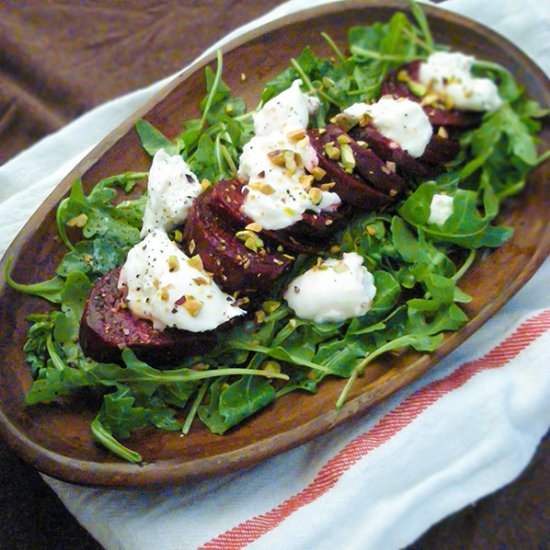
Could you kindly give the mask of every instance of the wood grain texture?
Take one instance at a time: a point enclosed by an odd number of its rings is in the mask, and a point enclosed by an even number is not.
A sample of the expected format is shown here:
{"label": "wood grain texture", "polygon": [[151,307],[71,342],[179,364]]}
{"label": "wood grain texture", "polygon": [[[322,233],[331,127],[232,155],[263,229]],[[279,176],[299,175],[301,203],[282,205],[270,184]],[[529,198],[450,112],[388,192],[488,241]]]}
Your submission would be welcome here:
{"label": "wood grain texture", "polygon": [[[343,409],[337,412],[334,405],[343,385],[343,381],[327,380],[316,395],[292,394],[281,399],[268,409],[222,437],[212,435],[204,426],[198,426],[184,439],[177,434],[148,430],[140,430],[130,445],[144,456],[145,464],[140,466],[123,463],[94,444],[88,426],[95,412],[84,403],[70,408],[59,405],[24,407],[23,397],[32,382],[21,351],[27,326],[25,315],[47,306],[40,300],[19,295],[0,282],[0,323],[15,330],[1,336],[0,345],[5,367],[0,373],[0,429],[12,449],[38,469],[56,477],[80,483],[114,485],[140,485],[176,482],[210,476],[248,466],[306,441],[358,415],[364,414],[374,405],[423,374],[485,322],[528,280],[550,251],[550,232],[545,219],[550,204],[549,168],[541,167],[531,175],[526,192],[510,204],[500,221],[515,228],[514,239],[491,255],[481,258],[463,280],[462,288],[475,298],[466,308],[471,320],[459,333],[448,336],[439,350],[427,357],[412,353],[376,364],[358,383]],[[198,116],[198,101],[204,96],[203,63],[189,69],[100,144],[67,176],[25,227],[5,255],[15,257],[13,276],[17,281],[28,283],[50,277],[64,252],[55,236],[55,206],[66,193],[74,178],[81,176],[88,190],[99,179],[122,171],[147,169],[150,161],[139,145],[132,123],[144,116],[171,138],[178,134],[184,120]],[[318,54],[330,54],[319,33],[324,30],[343,46],[349,26],[387,19],[404,4],[349,2],[321,7],[269,25],[241,38],[224,48],[224,78],[237,96],[242,96],[250,107],[256,105],[262,84],[276,74],[309,43]],[[529,95],[543,104],[550,104],[550,85],[542,73],[515,47],[487,29],[449,13],[426,8],[436,40],[506,66],[526,87]],[[546,126],[541,137],[546,144],[550,143],[550,128]],[[244,83],[239,76],[244,72],[248,76]]]}

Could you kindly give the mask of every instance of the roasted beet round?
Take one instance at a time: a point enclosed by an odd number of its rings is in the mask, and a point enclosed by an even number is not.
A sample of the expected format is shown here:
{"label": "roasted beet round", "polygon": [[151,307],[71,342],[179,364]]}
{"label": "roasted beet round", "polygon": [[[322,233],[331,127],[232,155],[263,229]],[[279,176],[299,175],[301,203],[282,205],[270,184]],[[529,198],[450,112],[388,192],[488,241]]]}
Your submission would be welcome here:
{"label": "roasted beet round", "polygon": [[169,328],[162,331],[156,330],[150,321],[135,317],[126,306],[122,293],[117,286],[120,270],[119,268],[107,273],[96,282],[87,299],[81,321],[79,338],[81,347],[86,355],[99,362],[121,362],[121,350],[128,347],[142,360],[154,366],[168,366],[176,364],[185,358],[202,354],[212,347],[217,339],[213,331],[198,333]]}
{"label": "roasted beet round", "polygon": [[387,167],[386,160],[392,159],[381,159],[371,148],[370,142],[365,142],[366,146],[361,145],[352,137],[351,133],[347,134],[340,128],[333,124],[328,124],[322,138],[325,143],[332,142],[339,148],[338,138],[344,137],[344,138],[352,150],[355,161],[355,171],[372,185],[376,189],[393,197],[402,192],[405,187],[405,182],[403,178]]}
{"label": "roasted beet round", "polygon": [[235,230],[227,226],[211,207],[211,194],[203,194],[196,200],[191,208],[185,226],[183,235],[188,254],[199,254],[206,270],[212,273],[215,280],[222,289],[230,293],[238,292],[246,295],[268,290],[277,278],[290,267],[293,259],[263,247],[256,251],[252,250],[236,237]]}
{"label": "roasted beet round", "polygon": [[[331,237],[337,229],[341,227],[349,213],[346,208],[342,207],[334,211],[323,211],[318,213],[306,211],[298,222],[287,228],[276,230],[260,230],[261,238],[265,240],[275,248],[281,247],[285,251],[291,253],[311,253],[319,248],[319,243]],[[214,186],[209,202],[211,210],[230,228],[236,231],[243,229],[254,221],[241,211],[245,195],[244,185],[238,179],[221,181]]]}
{"label": "roasted beet round", "polygon": [[[447,109],[436,104],[437,105],[422,105],[433,127],[445,127],[449,129],[465,129],[478,126],[481,120],[481,114],[474,112],[463,111],[456,109]],[[400,80],[398,76],[401,71],[404,71],[412,82],[418,82],[420,65],[421,61],[415,61],[405,65],[399,69],[388,74],[381,86],[381,93],[384,95],[391,95],[395,97],[403,97],[421,103],[423,98],[414,94],[410,89],[406,82]]]}
{"label": "roasted beet round", "polygon": [[396,143],[381,134],[371,123],[364,126],[357,126],[350,130],[350,135],[356,139],[365,141],[377,156],[385,162],[393,162],[398,172],[407,177],[428,178],[436,176],[444,171],[444,164],[454,159],[459,151],[459,144],[454,140],[434,134],[421,157],[417,158],[413,157]]}
{"label": "roasted beet round", "polygon": [[325,146],[329,143],[333,141],[329,136],[324,135],[328,132],[321,132],[316,129],[308,130],[311,143],[317,153],[319,160],[319,165],[326,173],[325,179],[335,184],[333,189],[340,197],[344,202],[354,207],[367,210],[373,210],[381,208],[393,202],[397,193],[391,196],[376,189],[372,186],[360,175],[347,173],[336,161],[328,158],[325,153]]}

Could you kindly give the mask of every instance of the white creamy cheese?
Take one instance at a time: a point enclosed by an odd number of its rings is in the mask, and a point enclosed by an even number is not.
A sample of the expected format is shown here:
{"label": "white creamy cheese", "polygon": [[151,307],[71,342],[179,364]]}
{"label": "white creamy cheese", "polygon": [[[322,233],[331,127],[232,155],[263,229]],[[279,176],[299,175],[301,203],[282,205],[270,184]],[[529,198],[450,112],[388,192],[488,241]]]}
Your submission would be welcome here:
{"label": "white creamy cheese", "polygon": [[309,115],[317,111],[320,104],[319,99],[313,96],[309,96],[303,93],[300,88],[301,80],[295,80],[290,87],[268,101],[266,103],[261,110],[253,115],[255,135],[260,136],[268,135],[273,132],[288,132],[306,128],[309,121]]}
{"label": "white creamy cheese", "polygon": [[[281,229],[299,221],[306,210],[319,211],[337,207],[341,202],[337,194],[325,191],[321,192],[321,202],[314,204],[310,196],[300,182],[300,178],[305,175],[304,167],[310,172],[317,164],[317,156],[307,138],[296,141],[289,140],[285,133],[276,131],[266,136],[257,136],[245,145],[240,159],[239,176],[248,181],[247,192],[242,209],[247,216],[261,224],[262,228],[270,230]],[[275,151],[289,151],[294,153],[294,158],[300,158],[300,163],[293,171],[273,163],[268,155]]]}
{"label": "white creamy cheese", "polygon": [[[300,81],[296,80],[292,86],[267,102],[259,112],[254,115],[255,136],[244,146],[239,165],[239,177],[247,182],[242,209],[245,214],[267,230],[283,229],[299,221],[306,210],[317,211],[335,209],[342,203],[337,193],[319,190],[316,195],[311,195],[304,187],[304,176],[318,165],[317,155],[305,133],[310,115],[319,107],[319,100],[308,96],[300,91]],[[277,153],[288,156],[288,162],[276,162],[269,156]],[[299,137],[300,131],[305,134]]]}
{"label": "white creamy cheese", "polygon": [[430,206],[430,214],[428,219],[428,223],[437,225],[441,228],[453,212],[453,197],[441,194],[434,194]]}
{"label": "white creamy cheese", "polygon": [[284,296],[288,304],[294,311],[299,318],[311,320],[319,323],[326,322],[337,322],[363,315],[371,308],[376,291],[373,275],[362,265],[364,259],[355,252],[344,254],[341,260],[329,259],[314,267],[292,281],[285,292]]}
{"label": "white creamy cheese", "polygon": [[419,70],[419,82],[451,102],[453,106],[459,109],[475,111],[492,111],[498,109],[502,103],[497,87],[493,81],[487,78],[478,78],[473,76],[471,72],[472,67],[475,62],[475,58],[458,52],[451,53],[447,52],[437,52],[430,55],[427,62],[421,63]]}
{"label": "white creamy cheese", "polygon": [[166,326],[196,332],[212,330],[234,317],[246,313],[236,305],[234,299],[222,291],[196,261],[190,259],[160,230],[154,230],[145,239],[130,250],[121,271],[118,284],[119,288],[126,287],[127,291],[126,299],[131,312],[138,317],[152,320],[155,328],[163,330]]}
{"label": "white creamy cheese", "polygon": [[355,118],[360,118],[365,114],[372,118],[372,123],[383,136],[393,141],[412,156],[418,158],[423,154],[433,134],[433,130],[427,115],[419,104],[406,98],[395,99],[388,97],[383,97],[375,104],[355,103],[343,111]]}
{"label": "white creamy cheese", "polygon": [[160,149],[155,155],[149,172],[147,192],[148,196],[144,214],[141,234],[142,238],[155,229],[167,230],[185,220],[192,202],[201,193],[201,186],[195,174],[191,172],[188,166],[180,155],[171,156],[164,149]]}

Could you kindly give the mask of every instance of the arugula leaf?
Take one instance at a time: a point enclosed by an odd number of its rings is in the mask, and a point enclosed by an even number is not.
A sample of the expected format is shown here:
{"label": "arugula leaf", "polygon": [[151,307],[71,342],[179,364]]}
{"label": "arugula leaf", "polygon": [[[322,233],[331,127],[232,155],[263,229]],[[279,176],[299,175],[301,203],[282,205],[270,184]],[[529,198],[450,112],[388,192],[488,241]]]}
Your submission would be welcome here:
{"label": "arugula leaf", "polygon": [[91,424],[91,432],[95,440],[102,445],[115,455],[131,463],[138,463],[142,462],[142,457],[136,452],[129,449],[118,442],[113,436],[111,432],[104,427],[100,419],[101,413],[94,418]]}
{"label": "arugula leaf", "polygon": [[226,426],[231,427],[236,425],[246,418],[263,408],[275,399],[275,391],[269,380],[251,376],[246,376],[241,378],[224,389],[220,394],[219,407],[219,411],[225,422]]}
{"label": "arugula leaf", "polygon": [[[87,239],[94,237],[103,237],[116,241],[127,250],[139,241],[139,227],[129,222],[127,211],[129,203],[120,209],[112,204],[117,195],[112,185],[122,185],[129,189],[137,179],[143,179],[144,173],[129,173],[117,178],[107,178],[97,183],[88,196],[84,194],[81,180],[77,179],[72,185],[69,197],[62,202],[57,212],[57,220],[58,230],[65,244],[72,250],[76,250],[69,240],[64,227],[78,219],[78,225]],[[141,209],[143,205],[143,201],[136,201],[136,206]]]}
{"label": "arugula leaf", "polygon": [[512,229],[492,226],[491,223],[498,212],[498,203],[491,187],[487,186],[482,193],[485,215],[481,214],[478,208],[478,194],[474,191],[458,189],[453,194],[453,210],[451,215],[445,222],[442,227],[429,223],[430,207],[433,197],[439,190],[435,184],[429,182],[423,184],[407,199],[398,212],[405,220],[433,240],[444,241],[462,246],[466,248],[498,247],[509,239],[512,234]]}
{"label": "arugula leaf", "polygon": [[92,240],[81,241],[75,245],[74,249],[67,253],[58,266],[56,270],[57,276],[66,277],[72,272],[89,273],[95,275],[103,275],[108,271],[122,264],[125,258],[124,249],[119,243],[106,237],[98,237]]}
{"label": "arugula leaf", "polygon": [[143,119],[141,119],[136,122],[135,127],[139,137],[141,144],[144,149],[150,156],[154,156],[158,150],[163,149],[170,155],[175,155],[179,153],[179,148],[177,144],[172,142],[167,138],[155,127],[149,122]]}
{"label": "arugula leaf", "polygon": [[64,280],[58,276],[46,281],[30,284],[23,284],[15,282],[11,277],[10,273],[13,262],[13,257],[10,257],[5,265],[4,272],[4,276],[7,283],[11,288],[19,292],[44,298],[53,303],[57,304],[61,303],[62,298],[62,294],[65,284]]}

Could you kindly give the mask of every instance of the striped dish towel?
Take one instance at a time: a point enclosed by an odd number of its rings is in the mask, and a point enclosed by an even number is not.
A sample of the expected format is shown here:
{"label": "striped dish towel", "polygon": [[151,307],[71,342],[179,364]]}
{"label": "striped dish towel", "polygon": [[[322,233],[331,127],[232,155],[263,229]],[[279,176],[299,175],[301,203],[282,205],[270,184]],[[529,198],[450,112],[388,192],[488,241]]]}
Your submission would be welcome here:
{"label": "striped dish towel", "polygon": [[[192,485],[144,490],[85,488],[46,479],[73,513],[106,548],[131,550],[200,548],[205,550],[346,548],[359,550],[400,548],[412,542],[434,523],[513,480],[528,463],[550,424],[550,372],[546,355],[550,345],[550,260],[501,312],[428,374],[371,411],[369,415],[247,471]],[[534,309],[544,294],[545,310]]]}

